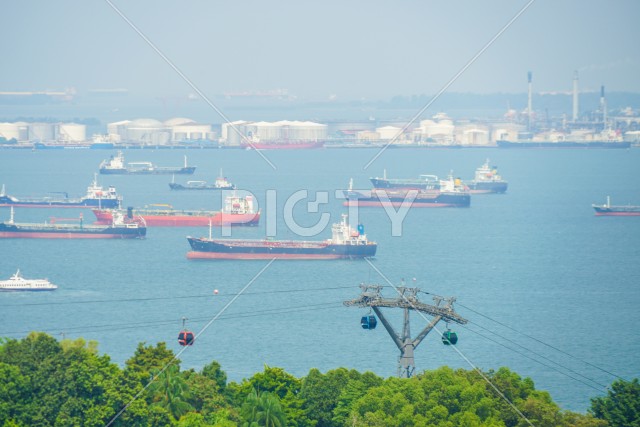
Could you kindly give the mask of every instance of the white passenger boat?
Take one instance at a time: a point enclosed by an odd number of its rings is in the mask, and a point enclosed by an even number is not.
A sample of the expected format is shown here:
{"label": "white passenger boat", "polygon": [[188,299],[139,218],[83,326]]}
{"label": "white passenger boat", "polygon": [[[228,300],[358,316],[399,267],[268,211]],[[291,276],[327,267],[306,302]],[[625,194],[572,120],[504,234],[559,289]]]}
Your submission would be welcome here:
{"label": "white passenger boat", "polygon": [[57,289],[56,285],[52,284],[46,279],[26,279],[21,276],[19,268],[18,271],[9,279],[0,281],[0,291],[51,291]]}

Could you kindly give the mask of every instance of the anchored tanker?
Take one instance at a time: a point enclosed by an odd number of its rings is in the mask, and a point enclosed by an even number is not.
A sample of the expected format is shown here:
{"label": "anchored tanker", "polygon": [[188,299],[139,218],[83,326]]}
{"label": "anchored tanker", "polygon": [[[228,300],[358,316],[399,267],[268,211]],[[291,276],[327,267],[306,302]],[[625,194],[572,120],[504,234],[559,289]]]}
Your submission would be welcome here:
{"label": "anchored tanker", "polygon": [[601,205],[593,204],[592,206],[595,211],[595,216],[640,216],[640,206],[636,205],[611,205],[609,196],[607,196],[607,200],[605,204]]}
{"label": "anchored tanker", "polygon": [[20,198],[5,194],[4,184],[0,193],[0,206],[30,207],[39,208],[91,208],[89,207],[115,208],[119,206],[122,199],[117,193],[115,188],[111,186],[106,190],[97,184],[97,180],[95,177],[93,183],[87,188],[87,192],[85,196],[77,198],[69,198],[66,192],[62,192],[60,196],[53,196],[37,198],[31,197]]}
{"label": "anchored tanker", "polygon": [[[498,174],[497,167],[489,165],[489,159],[483,165],[476,169],[474,180],[460,182],[470,194],[505,193],[509,184]],[[369,178],[375,189],[407,190],[412,189],[428,191],[429,190],[439,190],[441,181],[436,175],[421,175],[417,178],[401,179],[403,178],[387,178],[386,170],[382,178]]]}
{"label": "anchored tanker", "polygon": [[119,150],[116,156],[111,156],[111,158],[102,162],[99,167],[100,174],[138,175],[176,174],[185,174],[192,175],[195,171],[196,167],[192,166],[187,166],[187,160],[185,155],[184,166],[182,167],[168,167],[158,166],[150,162],[132,162],[125,165],[123,152]]}
{"label": "anchored tanker", "polygon": [[483,165],[476,169],[474,178],[473,180],[464,182],[471,194],[506,193],[508,186],[508,182],[502,179],[501,175],[498,174],[498,171],[496,166],[491,167],[488,159]]}
{"label": "anchored tanker", "polygon": [[186,256],[190,259],[237,259],[244,260],[267,259],[292,259],[305,260],[328,259],[348,259],[374,257],[378,244],[369,241],[364,233],[364,228],[361,224],[356,231],[347,224],[347,216],[343,215],[341,223],[333,224],[332,229],[332,238],[322,241],[284,240],[219,239],[186,237],[192,249]]}
{"label": "anchored tanker", "polygon": [[[425,179],[422,187],[412,187],[410,183],[402,187],[400,183],[389,180],[389,185],[385,188],[377,188],[367,191],[354,190],[351,181],[348,190],[344,191],[346,200],[343,205],[348,206],[371,207],[379,207],[390,206],[397,208],[404,205],[412,208],[425,207],[469,207],[471,198],[469,192],[458,178],[454,180],[451,176],[446,180],[438,180],[437,177]],[[384,185],[374,182],[373,178],[374,185]]]}
{"label": "anchored tanker", "polygon": [[208,183],[205,181],[198,180],[198,181],[193,180],[189,181],[185,184],[175,183],[175,176],[171,183],[169,183],[170,190],[232,190],[237,189],[235,185],[228,181],[228,179],[222,175],[222,169],[220,172],[220,176],[217,177],[213,183]]}
{"label": "anchored tanker", "polygon": [[[153,227],[157,226],[166,227],[205,226],[209,225],[218,226],[222,225],[247,226],[257,226],[260,218],[260,211],[255,209],[252,197],[229,196],[225,200],[225,207],[220,211],[190,210],[176,210],[170,205],[154,205],[142,208],[128,208],[129,215],[136,215],[143,218],[147,226]],[[94,209],[93,212],[99,224],[108,224],[112,222],[114,211],[122,213],[122,210],[102,209]]]}
{"label": "anchored tanker", "polygon": [[[0,222],[0,238],[38,238],[61,239],[121,239],[144,238],[146,234],[146,226],[133,218],[126,218],[119,216],[115,218],[112,224],[108,225],[87,225],[83,223],[82,216],[76,220],[78,224],[62,223],[55,219],[47,223],[16,223],[13,219],[13,207],[11,213],[11,219],[7,222]],[[68,218],[62,221],[69,221]]]}

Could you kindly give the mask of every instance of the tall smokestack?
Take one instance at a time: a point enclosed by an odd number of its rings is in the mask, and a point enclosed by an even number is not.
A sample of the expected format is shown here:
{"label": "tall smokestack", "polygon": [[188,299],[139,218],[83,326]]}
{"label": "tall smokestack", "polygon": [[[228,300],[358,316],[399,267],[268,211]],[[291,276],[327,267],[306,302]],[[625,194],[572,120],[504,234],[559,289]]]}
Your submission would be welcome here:
{"label": "tall smokestack", "polygon": [[528,130],[531,131],[532,125],[532,73],[530,70],[528,73],[528,105],[527,109],[528,123]]}
{"label": "tall smokestack", "polygon": [[574,123],[578,120],[579,105],[578,102],[578,70],[574,71],[573,84],[573,113],[572,117]]}
{"label": "tall smokestack", "polygon": [[603,126],[606,130],[607,124],[607,110],[605,96],[605,89],[604,85],[601,86],[600,101],[600,107],[602,114],[603,124]]}

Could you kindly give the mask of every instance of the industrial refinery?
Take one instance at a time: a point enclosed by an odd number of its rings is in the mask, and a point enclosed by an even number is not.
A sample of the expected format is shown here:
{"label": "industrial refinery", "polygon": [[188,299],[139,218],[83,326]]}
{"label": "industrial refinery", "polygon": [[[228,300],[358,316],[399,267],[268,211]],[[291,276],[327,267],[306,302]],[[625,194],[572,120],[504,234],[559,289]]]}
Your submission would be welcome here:
{"label": "industrial refinery", "polygon": [[[539,92],[534,96],[534,80],[532,71],[527,73],[527,92],[526,107],[519,110],[508,106],[503,114],[482,118],[455,118],[446,111],[441,111],[410,120],[403,114],[396,119],[371,117],[359,120],[334,119],[321,122],[306,120],[279,120],[273,121],[237,120],[224,123],[203,123],[186,117],[176,117],[165,120],[154,118],[133,118],[106,123],[97,131],[87,131],[87,125],[81,123],[33,121],[0,122],[0,146],[7,148],[134,148],[155,147],[274,149],[279,148],[352,148],[378,146],[439,148],[480,147],[563,147],[588,145],[621,148],[640,144],[640,115],[632,107],[609,109],[604,86],[600,87],[598,103],[594,101],[596,93],[592,90],[580,91],[579,72],[574,71],[570,89],[552,102],[562,99],[562,105],[551,114],[547,105],[553,94]],[[544,105],[535,107],[536,98]],[[581,106],[581,96],[588,101]],[[278,107],[268,113],[273,116]]]}

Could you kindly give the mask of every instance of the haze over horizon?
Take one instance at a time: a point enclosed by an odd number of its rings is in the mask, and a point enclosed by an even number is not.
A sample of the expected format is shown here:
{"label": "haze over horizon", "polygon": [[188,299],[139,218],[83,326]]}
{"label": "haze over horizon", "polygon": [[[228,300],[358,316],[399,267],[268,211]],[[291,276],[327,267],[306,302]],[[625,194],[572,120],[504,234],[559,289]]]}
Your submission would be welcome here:
{"label": "haze over horizon", "polygon": [[[136,2],[113,2],[130,21],[206,95],[281,90],[300,99],[382,99],[400,95],[436,93],[528,3],[524,1],[497,0],[489,6],[475,1],[414,3],[408,6],[382,2],[326,2],[313,4],[288,1],[275,4],[256,1],[213,3],[203,1],[177,2],[144,0]],[[4,4],[5,23],[0,30],[4,51],[10,65],[4,67],[0,91],[21,91],[74,88],[81,94],[97,89],[125,89],[140,96],[187,95],[195,92],[112,8],[109,3],[68,0],[63,3],[26,1]],[[535,92],[571,91],[574,69],[580,73],[580,91],[597,91],[602,84],[610,91],[640,92],[640,53],[637,48],[640,32],[635,22],[640,13],[639,1],[593,2],[536,0],[449,88],[450,93],[522,93],[526,91],[526,74],[532,70]]]}

